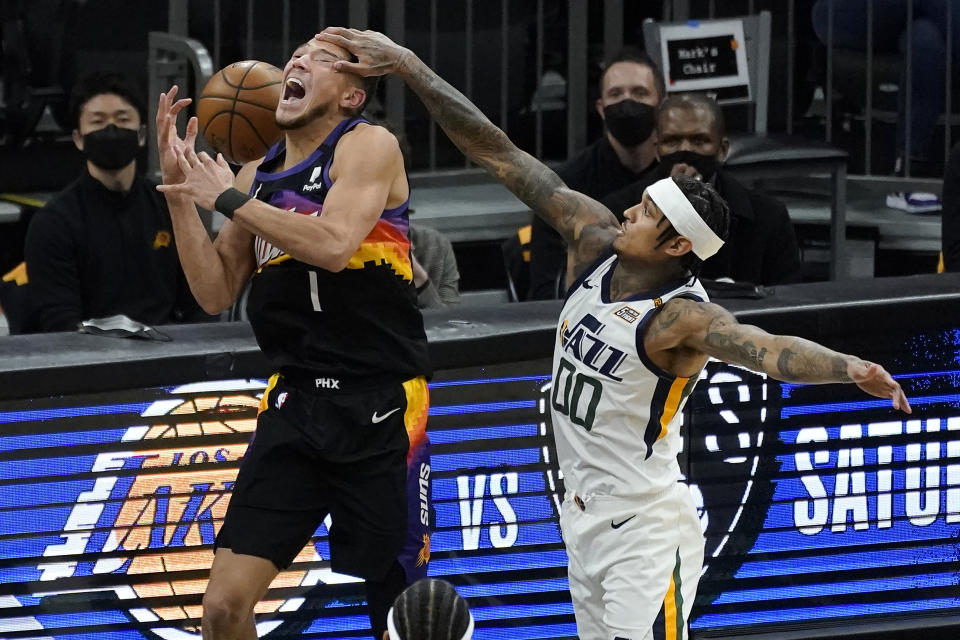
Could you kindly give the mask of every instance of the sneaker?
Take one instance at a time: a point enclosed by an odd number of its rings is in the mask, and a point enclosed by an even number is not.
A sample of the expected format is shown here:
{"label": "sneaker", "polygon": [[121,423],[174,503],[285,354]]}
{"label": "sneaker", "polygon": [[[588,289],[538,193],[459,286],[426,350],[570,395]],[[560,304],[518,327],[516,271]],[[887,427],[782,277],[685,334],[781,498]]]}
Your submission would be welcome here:
{"label": "sneaker", "polygon": [[927,192],[896,192],[886,195],[886,206],[890,208],[897,209],[913,213],[927,213],[940,212],[942,205],[940,198],[936,194]]}

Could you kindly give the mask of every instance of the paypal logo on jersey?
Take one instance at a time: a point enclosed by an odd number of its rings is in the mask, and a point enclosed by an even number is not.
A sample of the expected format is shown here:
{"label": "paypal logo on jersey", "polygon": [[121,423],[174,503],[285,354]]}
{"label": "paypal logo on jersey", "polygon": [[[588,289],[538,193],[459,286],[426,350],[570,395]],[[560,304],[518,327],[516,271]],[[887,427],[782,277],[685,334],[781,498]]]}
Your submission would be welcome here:
{"label": "paypal logo on jersey", "polygon": [[318,166],[313,169],[309,181],[301,187],[301,191],[308,192],[322,189],[326,186],[322,181],[318,182],[322,175],[324,166]]}
{"label": "paypal logo on jersey", "polygon": [[627,353],[606,343],[600,336],[606,326],[591,314],[585,314],[573,327],[568,329],[566,321],[561,331],[561,348],[567,354],[603,376],[619,383],[623,379],[614,375],[626,358]]}

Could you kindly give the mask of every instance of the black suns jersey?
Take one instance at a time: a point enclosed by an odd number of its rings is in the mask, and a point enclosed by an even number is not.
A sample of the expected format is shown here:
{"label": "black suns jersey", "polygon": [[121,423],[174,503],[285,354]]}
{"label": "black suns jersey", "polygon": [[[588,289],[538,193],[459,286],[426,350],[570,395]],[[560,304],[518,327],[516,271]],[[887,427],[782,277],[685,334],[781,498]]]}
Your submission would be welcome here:
{"label": "black suns jersey", "polygon": [[[408,202],[384,212],[344,269],[336,273],[297,260],[259,236],[254,243],[257,265],[248,298],[247,314],[260,347],[276,370],[298,369],[308,374],[348,380],[357,385],[400,380],[430,373],[426,338],[413,284],[408,233]],[[324,199],[332,184],[329,175],[338,139],[364,120],[350,117],[341,122],[309,158],[286,170],[270,172],[283,162],[284,140],[273,146],[258,169],[250,193],[257,198],[294,215],[322,216]]]}

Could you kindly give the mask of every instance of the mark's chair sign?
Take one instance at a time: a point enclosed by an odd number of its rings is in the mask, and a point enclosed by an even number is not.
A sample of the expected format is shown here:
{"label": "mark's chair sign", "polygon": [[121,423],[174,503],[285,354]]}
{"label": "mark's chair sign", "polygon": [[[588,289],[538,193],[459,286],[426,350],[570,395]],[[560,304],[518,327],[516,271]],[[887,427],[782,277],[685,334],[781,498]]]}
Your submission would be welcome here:
{"label": "mark's chair sign", "polygon": [[704,23],[690,21],[681,25],[663,25],[660,30],[661,58],[669,92],[699,91],[709,91],[717,94],[718,100],[750,100],[750,89],[743,24],[739,19]]}

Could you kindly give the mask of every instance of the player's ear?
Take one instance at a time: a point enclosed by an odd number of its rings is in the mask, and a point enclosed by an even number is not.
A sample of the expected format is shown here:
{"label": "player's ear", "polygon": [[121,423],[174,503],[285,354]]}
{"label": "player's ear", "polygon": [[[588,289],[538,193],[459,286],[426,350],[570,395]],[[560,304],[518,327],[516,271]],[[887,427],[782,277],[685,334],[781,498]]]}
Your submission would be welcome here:
{"label": "player's ear", "polygon": [[692,250],[692,244],[689,239],[683,236],[676,236],[664,246],[667,254],[676,257],[678,257],[686,254]]}
{"label": "player's ear", "polygon": [[141,148],[146,145],[147,128],[145,124],[141,124],[138,130],[138,144]]}
{"label": "player's ear", "polygon": [[351,111],[357,111],[363,105],[366,98],[366,93],[364,90],[357,87],[350,87],[343,95],[341,102],[341,107]]}
{"label": "player's ear", "polygon": [[72,132],[72,139],[77,149],[81,151],[83,150],[83,137],[80,133],[78,129],[74,129]]}

